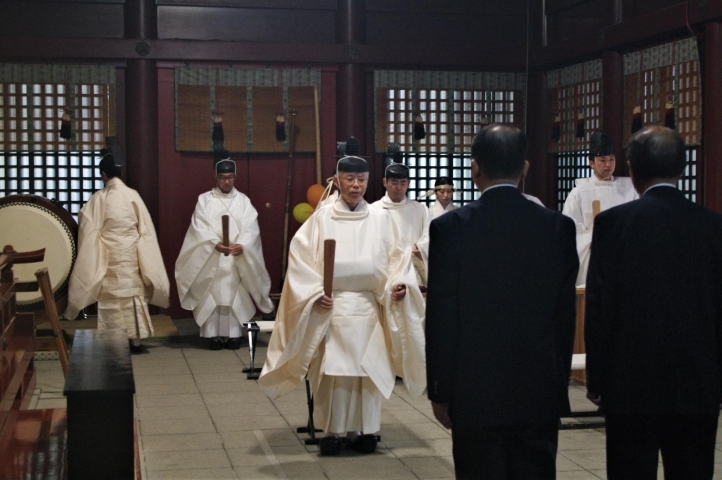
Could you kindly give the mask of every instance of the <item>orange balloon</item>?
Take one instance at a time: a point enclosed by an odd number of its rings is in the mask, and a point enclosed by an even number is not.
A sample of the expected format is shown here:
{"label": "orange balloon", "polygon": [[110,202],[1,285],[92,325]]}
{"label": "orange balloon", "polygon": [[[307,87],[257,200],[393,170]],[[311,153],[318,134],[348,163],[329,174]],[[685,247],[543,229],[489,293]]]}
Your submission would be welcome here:
{"label": "orange balloon", "polygon": [[314,213],[314,208],[309,204],[304,202],[305,203],[300,203],[293,208],[293,216],[299,223],[303,223]]}
{"label": "orange balloon", "polygon": [[325,189],[324,185],[317,184],[313,184],[315,185],[311,185],[307,191],[306,197],[308,202],[311,206],[315,208],[319,202],[323,193]]}

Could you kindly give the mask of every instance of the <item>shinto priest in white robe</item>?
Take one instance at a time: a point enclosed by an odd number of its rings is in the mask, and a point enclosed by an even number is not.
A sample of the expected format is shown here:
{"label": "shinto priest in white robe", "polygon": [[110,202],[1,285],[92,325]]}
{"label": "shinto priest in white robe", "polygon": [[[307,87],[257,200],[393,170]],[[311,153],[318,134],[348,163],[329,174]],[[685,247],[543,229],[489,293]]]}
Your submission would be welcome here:
{"label": "shinto priest in white robe", "polygon": [[431,221],[432,220],[446,213],[454,210],[458,208],[453,202],[449,202],[446,207],[443,207],[437,199],[429,208],[430,216]]}
{"label": "shinto priest in white robe", "polygon": [[393,202],[387,194],[372,204],[371,208],[388,210],[399,226],[401,232],[403,248],[411,250],[415,244],[421,254],[421,258],[412,255],[412,261],[417,274],[417,284],[426,285],[427,279],[429,240],[429,226],[432,218],[428,208],[421,203],[404,198],[399,202]]}
{"label": "shinto priest in white robe", "polygon": [[581,285],[585,284],[590,256],[590,249],[594,222],[592,204],[594,200],[600,200],[600,212],[639,198],[629,177],[613,177],[609,180],[600,180],[593,173],[592,177],[576,179],[575,186],[569,194],[565,202],[562,213],[572,218],[576,224],[576,244],[580,262],[580,266],[576,284]]}
{"label": "shinto priest in white robe", "polygon": [[[430,221],[446,213],[454,210],[459,207],[453,203],[453,195],[456,190],[454,187],[452,179],[446,176],[440,176],[435,180],[434,187],[416,198],[420,201],[425,198],[435,195],[437,196],[436,201],[429,207],[430,217],[429,221]],[[442,192],[449,196],[447,204],[445,208],[440,200]]]}
{"label": "shinto priest in white robe", "polygon": [[[425,361],[425,340],[423,326],[425,303],[417,285],[408,250],[403,248],[398,227],[386,210],[370,208],[362,199],[355,211],[350,211],[345,201],[339,200],[318,210],[300,228],[291,242],[288,269],[274,328],[259,382],[269,396],[275,398],[290,392],[308,375],[315,399],[314,422],[327,433],[354,431],[373,433],[380,429],[381,397],[389,398],[397,376],[402,377],[410,394],[416,398],[426,388]],[[325,239],[336,239],[336,245],[332,308],[327,310],[314,303],[323,295],[323,245]],[[406,284],[406,296],[400,301],[391,300],[392,287]]]}
{"label": "shinto priest in white robe", "polygon": [[[210,191],[200,195],[175,266],[175,275],[182,308],[193,311],[196,322],[201,328],[201,337],[227,336],[235,339],[242,335],[242,322],[248,321],[256,314],[256,307],[266,313],[274,310],[269,295],[271,282],[264,262],[256,210],[247,196],[233,188],[226,195],[217,187]],[[243,245],[243,253],[236,256],[223,254],[215,249],[216,245],[223,241],[222,215],[229,215],[229,243]]]}
{"label": "shinto priest in white robe", "polygon": [[74,319],[80,310],[98,300],[98,329],[119,328],[126,329],[130,338],[145,338],[153,335],[153,328],[148,310],[148,303],[164,308],[169,307],[169,283],[152,220],[141,198],[136,191],[126,186],[119,177],[108,179],[103,189],[93,194],[79,213],[79,236],[77,260],[70,279],[68,308],[63,315],[68,319]]}

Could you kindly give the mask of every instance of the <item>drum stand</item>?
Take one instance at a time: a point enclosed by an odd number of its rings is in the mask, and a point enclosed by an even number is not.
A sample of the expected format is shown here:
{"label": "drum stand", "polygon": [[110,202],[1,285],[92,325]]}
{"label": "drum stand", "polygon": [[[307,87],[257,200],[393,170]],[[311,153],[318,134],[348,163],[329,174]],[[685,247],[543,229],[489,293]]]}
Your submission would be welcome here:
{"label": "drum stand", "polygon": [[[257,336],[259,332],[272,332],[276,322],[268,321],[263,321],[259,322],[251,321],[242,323],[247,331],[248,336],[250,359],[250,364],[249,368],[244,368],[242,373],[247,373],[247,379],[258,380],[261,368],[255,367],[255,355]],[[307,425],[296,429],[297,433],[308,433],[310,438],[304,440],[305,445],[318,445],[320,440],[315,435],[316,432],[321,432],[322,430],[316,429],[313,421],[314,401],[311,393],[309,381],[306,378],[305,382],[306,386],[307,402],[309,415]]]}
{"label": "drum stand", "polygon": [[[97,315],[88,315],[86,312],[86,308],[83,308],[80,312],[78,318],[83,320],[91,318],[97,318]],[[73,319],[67,319],[70,320],[75,320]]]}
{"label": "drum stand", "polygon": [[307,425],[304,427],[297,427],[297,433],[308,433],[310,438],[304,440],[304,445],[318,445],[320,441],[315,434],[317,432],[322,432],[322,430],[315,428],[313,420],[314,400],[310,390],[310,383],[306,377],[305,382],[307,398],[307,402],[309,415]]}

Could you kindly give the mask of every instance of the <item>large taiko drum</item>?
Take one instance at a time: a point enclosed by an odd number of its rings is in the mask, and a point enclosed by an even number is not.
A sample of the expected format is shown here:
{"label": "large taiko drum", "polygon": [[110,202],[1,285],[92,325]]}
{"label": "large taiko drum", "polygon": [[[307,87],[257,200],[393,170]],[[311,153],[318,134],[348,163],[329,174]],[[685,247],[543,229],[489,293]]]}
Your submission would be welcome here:
{"label": "large taiko drum", "polygon": [[[78,225],[70,213],[60,206],[45,198],[33,195],[14,195],[0,198],[0,249],[4,245],[12,245],[16,251],[31,251],[46,248],[44,262],[29,264],[19,264],[14,267],[14,274],[19,281],[36,281],[35,271],[47,266],[51,285],[58,308],[61,314],[67,304],[67,289],[69,280],[76,258]],[[40,291],[17,293],[17,310],[26,312],[45,309]]]}

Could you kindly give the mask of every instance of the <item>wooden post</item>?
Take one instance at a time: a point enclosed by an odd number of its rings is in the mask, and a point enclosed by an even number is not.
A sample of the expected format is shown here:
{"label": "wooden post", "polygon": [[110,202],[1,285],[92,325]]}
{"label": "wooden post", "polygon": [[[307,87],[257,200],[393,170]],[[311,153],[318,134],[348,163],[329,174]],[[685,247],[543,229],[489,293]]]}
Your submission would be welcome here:
{"label": "wooden post", "polygon": [[331,297],[333,289],[333,280],[335,261],[335,253],[336,241],[333,239],[326,239],[324,242],[324,294],[329,297]]}
{"label": "wooden post", "polygon": [[[229,216],[227,215],[223,215],[222,217],[223,245],[226,247],[230,246],[229,245]],[[223,255],[228,256],[228,252]]]}

